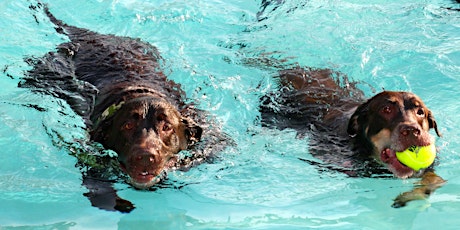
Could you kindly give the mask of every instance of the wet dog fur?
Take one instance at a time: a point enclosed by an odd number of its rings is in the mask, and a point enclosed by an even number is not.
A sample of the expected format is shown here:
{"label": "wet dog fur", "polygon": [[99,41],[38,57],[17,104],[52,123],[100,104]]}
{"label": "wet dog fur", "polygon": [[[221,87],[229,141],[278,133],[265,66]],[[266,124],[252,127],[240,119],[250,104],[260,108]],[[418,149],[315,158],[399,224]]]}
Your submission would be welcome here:
{"label": "wet dog fur", "polygon": [[[92,141],[99,142],[107,149],[114,150],[118,156],[119,168],[128,183],[137,189],[148,189],[163,180],[168,170],[181,169],[185,170],[202,162],[212,160],[216,152],[221,151],[227,144],[228,139],[211,120],[206,112],[195,108],[192,103],[186,103],[185,93],[181,90],[180,85],[167,79],[160,67],[163,60],[155,47],[138,39],[97,33],[89,30],[68,25],[54,17],[45,5],[40,4],[32,8],[37,11],[42,8],[52,23],[56,25],[56,31],[68,37],[71,41],[58,45],[56,52],[50,52],[43,57],[27,60],[33,67],[20,84],[20,87],[26,87],[64,99],[76,113],[84,118]],[[110,172],[104,165],[99,165],[99,169],[92,167],[83,174],[83,184],[91,191],[86,194],[93,205],[103,209],[129,212],[135,208],[131,202],[121,199],[111,185]],[[191,151],[185,156],[178,155],[183,150]]]}
{"label": "wet dog fur", "polygon": [[[312,155],[321,160],[326,165],[336,165],[331,168],[347,173],[351,176],[372,176],[391,173],[398,178],[425,177],[425,181],[435,181],[438,185],[445,182],[434,174],[432,166],[416,171],[399,162],[396,157],[396,152],[403,151],[411,146],[426,146],[433,143],[434,139],[428,131],[433,130],[440,136],[436,122],[432,113],[418,96],[409,92],[382,91],[366,101],[363,92],[356,87],[355,83],[351,82],[341,74],[328,69],[297,68],[282,70],[277,77],[279,81],[279,90],[265,95],[262,99],[260,108],[263,125],[280,129],[291,128],[297,130],[299,136],[308,135],[310,143],[309,148]],[[393,207],[400,207],[410,200],[406,197],[418,197],[411,194],[407,194],[396,199]],[[432,192],[435,186],[431,185],[430,189],[422,191],[428,194]]]}

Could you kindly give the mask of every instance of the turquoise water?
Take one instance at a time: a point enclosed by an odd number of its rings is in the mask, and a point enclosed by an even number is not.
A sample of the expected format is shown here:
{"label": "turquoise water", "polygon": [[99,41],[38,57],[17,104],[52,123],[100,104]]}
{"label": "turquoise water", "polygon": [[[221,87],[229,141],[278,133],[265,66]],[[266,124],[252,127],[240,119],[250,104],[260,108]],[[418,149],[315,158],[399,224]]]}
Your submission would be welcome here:
{"label": "turquoise water", "polygon": [[[460,12],[446,9],[459,6],[448,0],[420,1],[382,0],[311,1],[289,0],[277,7],[271,5],[257,18],[261,1],[251,0],[219,1],[149,0],[104,0],[84,1],[48,0],[50,9],[57,17],[70,24],[99,32],[140,38],[157,46],[165,59],[167,72],[171,79],[181,84],[190,99],[213,114],[239,146],[224,151],[217,163],[201,165],[187,172],[171,172],[168,179],[173,186],[149,192],[133,190],[124,184],[116,184],[120,196],[135,203],[137,208],[130,215],[104,211],[92,207],[84,194],[87,190],[81,184],[81,173],[75,166],[77,160],[56,142],[56,132],[66,140],[82,139],[86,136],[82,119],[75,115],[64,102],[51,97],[32,93],[27,89],[17,88],[17,83],[29,67],[23,58],[32,56],[40,57],[67,39],[57,34],[42,12],[29,9],[36,1],[1,0],[0,24],[0,142],[2,159],[0,165],[0,229],[295,229],[456,229],[460,222],[460,151],[459,131],[460,69]],[[437,173],[449,182],[425,201],[416,201],[401,209],[391,209],[392,199],[413,187],[414,180],[367,178],[350,178],[340,173],[322,170],[297,159],[310,158],[307,146],[308,140],[296,139],[294,130],[277,131],[259,127],[258,97],[276,87],[274,79],[275,66],[292,64],[316,67],[325,67],[340,71],[361,82],[360,87],[369,96],[382,89],[411,91],[419,95],[432,110],[443,135],[436,143],[440,149]]]}

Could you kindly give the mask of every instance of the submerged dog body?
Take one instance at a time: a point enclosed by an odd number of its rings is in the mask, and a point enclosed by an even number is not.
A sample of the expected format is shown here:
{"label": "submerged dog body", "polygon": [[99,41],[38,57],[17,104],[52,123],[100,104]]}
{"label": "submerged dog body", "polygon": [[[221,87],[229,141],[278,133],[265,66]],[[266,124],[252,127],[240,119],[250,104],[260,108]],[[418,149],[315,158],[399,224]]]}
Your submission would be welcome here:
{"label": "submerged dog body", "polygon": [[281,71],[279,75],[280,86],[279,91],[273,92],[262,97],[260,109],[263,125],[276,127],[280,129],[291,128],[297,130],[299,135],[309,135],[309,150],[312,155],[320,159],[323,163],[304,160],[313,164],[343,172],[351,176],[373,176],[390,172],[398,178],[423,177],[418,186],[412,190],[398,195],[394,200],[393,207],[403,207],[409,201],[427,198],[433,192],[445,183],[443,179],[435,174],[432,165],[428,168],[416,171],[399,162],[396,156],[396,152],[402,151],[411,146],[428,146],[434,141],[434,137],[428,132],[432,129],[440,136],[435,119],[432,114],[419,97],[412,93],[402,92],[384,91],[367,100],[363,98],[363,93],[352,83],[338,73],[325,69],[295,68]]}
{"label": "submerged dog body", "polygon": [[[139,189],[147,189],[159,182],[167,170],[178,168],[184,169],[211,158],[214,153],[225,148],[227,138],[215,127],[209,124],[206,113],[194,108],[192,104],[185,103],[185,95],[178,84],[168,80],[160,68],[161,58],[156,48],[149,44],[136,39],[111,35],[105,35],[68,25],[57,19],[45,8],[45,12],[51,21],[57,26],[56,30],[69,38],[70,42],[60,44],[56,52],[51,52],[37,60],[32,60],[33,68],[20,86],[29,87],[48,93],[66,100],[75,112],[85,118],[92,140],[101,143],[105,148],[114,150],[117,154],[121,169],[127,174],[129,183]],[[182,150],[191,150],[190,156],[180,158],[178,154]],[[98,182],[86,186],[93,189]]]}
{"label": "submerged dog body", "polygon": [[[325,162],[337,165],[339,169],[353,176],[366,176],[389,171],[399,178],[421,176],[425,170],[415,171],[399,162],[396,157],[396,152],[404,150],[411,146],[428,146],[435,140],[429,133],[432,128],[439,135],[436,122],[432,114],[419,97],[412,93],[387,91],[382,92],[367,100],[363,98],[363,93],[344,77],[329,70],[295,68],[281,71],[279,77],[281,87],[279,92],[275,92],[263,97],[261,107],[262,121],[264,125],[295,129],[301,134],[307,134],[310,138],[310,153]],[[388,170],[382,169],[382,164]]]}

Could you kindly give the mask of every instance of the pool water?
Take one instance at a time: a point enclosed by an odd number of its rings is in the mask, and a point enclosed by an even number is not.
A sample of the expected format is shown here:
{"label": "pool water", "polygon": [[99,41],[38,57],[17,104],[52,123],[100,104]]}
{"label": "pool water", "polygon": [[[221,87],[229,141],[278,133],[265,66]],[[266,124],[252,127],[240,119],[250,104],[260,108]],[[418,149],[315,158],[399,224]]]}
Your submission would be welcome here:
{"label": "pool water", "polygon": [[[94,208],[83,194],[88,191],[81,183],[81,172],[74,165],[78,162],[58,140],[86,139],[83,121],[61,100],[16,87],[26,70],[30,69],[24,58],[42,56],[67,39],[57,33],[42,11],[28,8],[37,1],[1,0],[0,5],[2,11],[0,23],[0,134],[1,157],[0,170],[0,229],[310,229],[456,229],[460,222],[460,151],[459,131],[460,69],[460,17],[459,4],[449,0],[418,1],[384,0],[291,0],[279,1],[245,0],[223,1],[218,0],[196,1],[174,0],[108,0],[78,1],[60,0],[46,1],[56,17],[69,24],[103,33],[140,38],[158,47],[166,61],[166,72],[171,79],[181,84],[191,101],[213,114],[238,145],[224,151],[216,162],[199,166],[187,172],[170,172],[167,187],[153,191],[137,191],[123,183],[115,184],[120,196],[133,202],[137,208],[129,214],[105,211]],[[358,86],[369,97],[383,89],[412,91],[420,96],[433,112],[443,137],[437,139],[439,163],[436,173],[449,181],[427,200],[415,201],[402,209],[391,208],[392,201],[397,195],[414,187],[415,179],[404,180],[389,178],[351,178],[341,173],[322,169],[302,161],[297,158],[313,159],[308,152],[308,139],[297,139],[293,130],[280,131],[260,127],[259,98],[265,93],[276,88],[275,74],[277,67],[293,65],[335,69],[362,83]]]}

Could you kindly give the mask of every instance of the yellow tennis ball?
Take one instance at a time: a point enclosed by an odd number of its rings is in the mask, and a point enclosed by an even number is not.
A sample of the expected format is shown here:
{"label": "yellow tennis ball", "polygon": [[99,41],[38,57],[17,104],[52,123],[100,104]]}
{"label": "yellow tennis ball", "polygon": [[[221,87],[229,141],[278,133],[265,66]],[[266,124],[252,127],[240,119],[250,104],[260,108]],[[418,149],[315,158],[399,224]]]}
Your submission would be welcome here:
{"label": "yellow tennis ball", "polygon": [[418,170],[429,167],[434,161],[434,160],[436,156],[436,149],[434,144],[432,144],[428,146],[413,146],[409,148],[402,152],[396,152],[396,156],[399,161],[405,165],[417,171]]}

